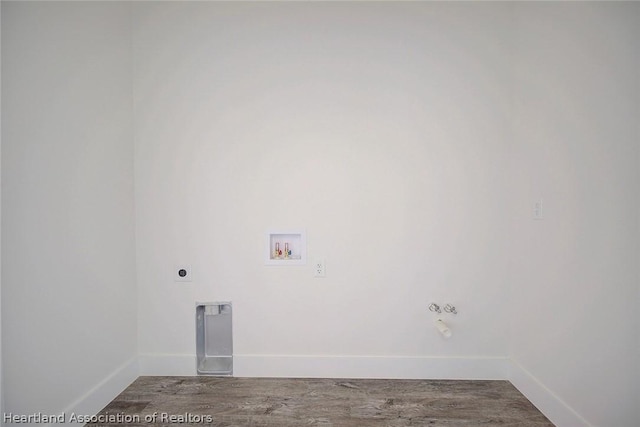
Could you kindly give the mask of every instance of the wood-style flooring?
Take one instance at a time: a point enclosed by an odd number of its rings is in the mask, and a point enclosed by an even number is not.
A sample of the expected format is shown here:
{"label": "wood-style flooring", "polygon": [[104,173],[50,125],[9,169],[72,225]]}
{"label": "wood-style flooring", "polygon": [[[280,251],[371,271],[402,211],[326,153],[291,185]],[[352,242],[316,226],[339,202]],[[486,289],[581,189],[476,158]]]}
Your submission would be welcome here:
{"label": "wood-style flooring", "polygon": [[400,426],[484,427],[489,426],[512,427],[553,427],[552,423],[508,381],[413,380],[347,379],[303,379],[202,377],[140,377],[101,411],[95,423],[86,426],[172,426],[179,427],[202,426],[228,427],[235,426],[268,426],[272,427],[315,426],[355,427]]}

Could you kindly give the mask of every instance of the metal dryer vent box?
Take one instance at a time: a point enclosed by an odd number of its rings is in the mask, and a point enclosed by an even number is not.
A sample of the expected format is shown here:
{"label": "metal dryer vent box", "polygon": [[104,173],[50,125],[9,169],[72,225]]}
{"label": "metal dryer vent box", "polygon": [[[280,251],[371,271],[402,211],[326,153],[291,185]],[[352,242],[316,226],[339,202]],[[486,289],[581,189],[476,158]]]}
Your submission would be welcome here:
{"label": "metal dryer vent box", "polygon": [[233,376],[232,312],[231,302],[213,302],[211,303],[196,303],[196,339],[197,375]]}

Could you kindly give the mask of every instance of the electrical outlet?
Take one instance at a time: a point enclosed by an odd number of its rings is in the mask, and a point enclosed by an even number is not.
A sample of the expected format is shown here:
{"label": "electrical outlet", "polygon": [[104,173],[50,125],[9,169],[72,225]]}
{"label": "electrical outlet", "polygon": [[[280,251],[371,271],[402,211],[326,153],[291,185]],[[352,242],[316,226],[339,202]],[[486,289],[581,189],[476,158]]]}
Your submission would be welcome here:
{"label": "electrical outlet", "polygon": [[314,269],[313,273],[314,277],[319,278],[327,277],[326,276],[326,269],[325,260],[321,258],[317,259],[315,259],[313,263],[313,269]]}
{"label": "electrical outlet", "polygon": [[192,280],[192,273],[191,266],[189,265],[179,265],[174,268],[174,281],[179,282],[191,282]]}
{"label": "electrical outlet", "polygon": [[534,204],[533,213],[533,219],[538,220],[542,220],[543,218],[543,212],[542,199],[538,199]]}

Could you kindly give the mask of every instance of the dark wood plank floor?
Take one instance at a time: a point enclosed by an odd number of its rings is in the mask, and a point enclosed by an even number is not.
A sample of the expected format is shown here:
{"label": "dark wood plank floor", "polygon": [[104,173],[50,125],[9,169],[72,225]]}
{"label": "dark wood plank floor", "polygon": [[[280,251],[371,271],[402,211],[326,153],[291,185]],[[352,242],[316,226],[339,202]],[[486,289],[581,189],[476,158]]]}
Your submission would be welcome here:
{"label": "dark wood plank floor", "polygon": [[269,426],[276,427],[299,426],[333,426],[338,427],[417,426],[470,427],[474,426],[527,427],[549,427],[554,425],[541,413],[508,381],[333,379],[224,378],[218,377],[140,377],[100,412],[97,422],[86,426],[158,426],[162,425],[179,427],[196,426]]}

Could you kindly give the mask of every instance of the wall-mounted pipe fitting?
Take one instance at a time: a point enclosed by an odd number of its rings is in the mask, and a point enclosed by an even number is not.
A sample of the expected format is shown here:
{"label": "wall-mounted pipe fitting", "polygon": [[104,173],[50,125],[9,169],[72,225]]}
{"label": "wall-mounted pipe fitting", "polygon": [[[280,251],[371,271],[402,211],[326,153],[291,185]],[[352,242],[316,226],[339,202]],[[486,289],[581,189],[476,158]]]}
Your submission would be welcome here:
{"label": "wall-mounted pipe fitting", "polygon": [[444,309],[445,312],[453,314],[457,314],[456,308],[450,304],[446,304],[443,309]]}

